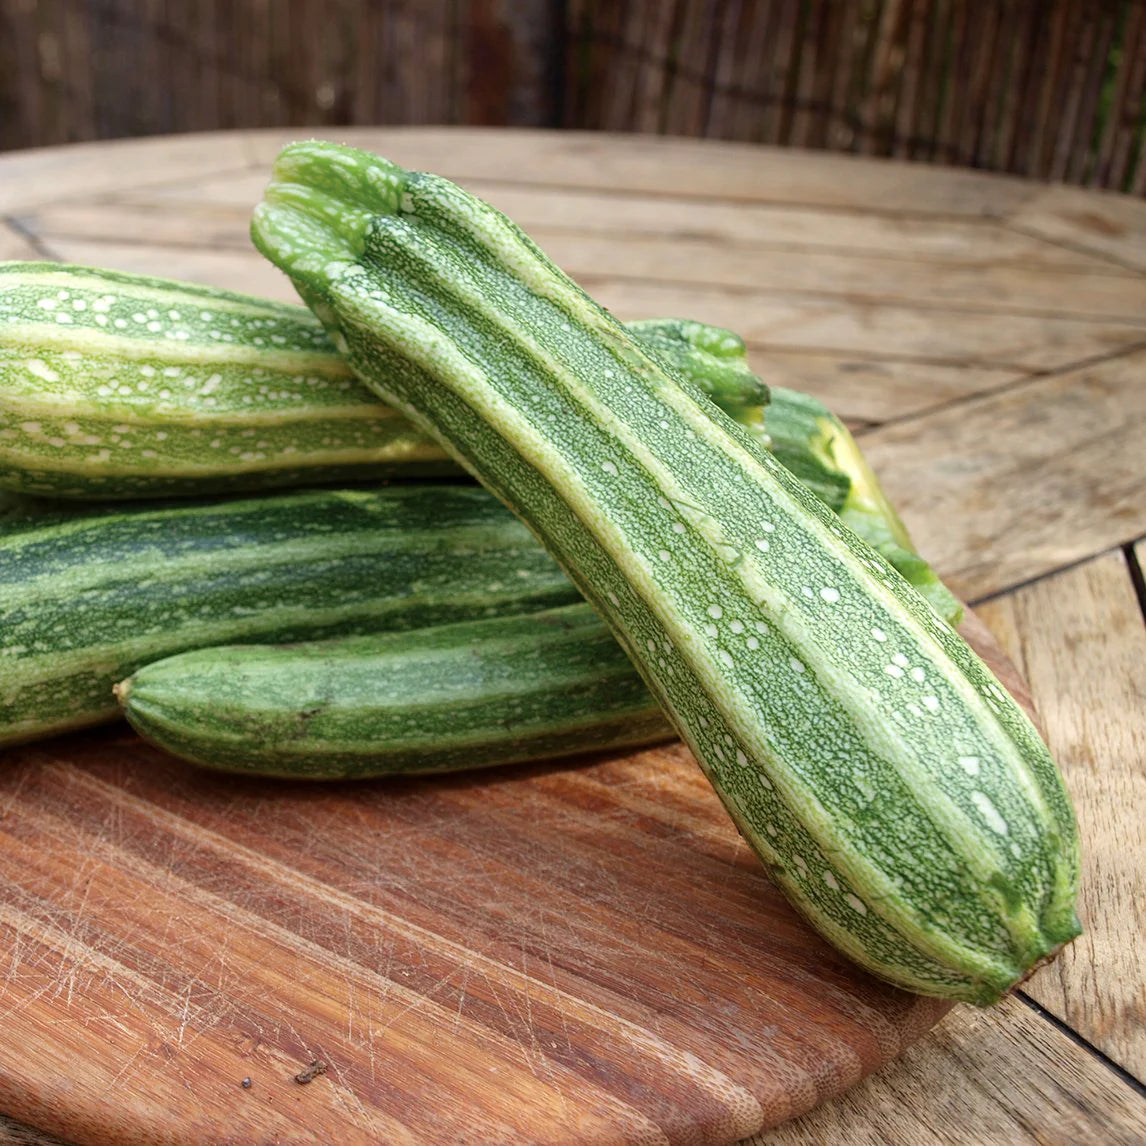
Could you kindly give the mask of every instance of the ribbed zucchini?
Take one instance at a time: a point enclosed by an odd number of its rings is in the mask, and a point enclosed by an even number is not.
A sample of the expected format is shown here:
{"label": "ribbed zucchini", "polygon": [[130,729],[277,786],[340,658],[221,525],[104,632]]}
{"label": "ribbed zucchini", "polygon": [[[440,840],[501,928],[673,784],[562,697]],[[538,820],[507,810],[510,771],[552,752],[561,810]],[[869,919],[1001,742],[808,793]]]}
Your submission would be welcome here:
{"label": "ribbed zucchini", "polygon": [[[440,447],[360,384],[331,346],[321,326],[305,307],[285,305],[214,288],[94,268],[47,263],[0,263],[0,487],[61,498],[108,499],[248,491],[298,485],[458,474]],[[742,340],[720,328],[673,320],[641,323],[641,336],[734,416],[750,425],[759,425],[769,391],[749,369]]]}
{"label": "ribbed zucchini", "polygon": [[912,990],[988,1004],[1079,930],[1074,910],[1078,873],[1076,824],[1060,776],[1032,725],[979,659],[885,561],[843,525],[744,430],[665,368],[497,211],[442,178],[408,171],[367,153],[320,142],[285,148],[252,225],[256,245],[290,275],[361,379],[429,432],[528,522],[607,620],[705,770],[738,826],[788,895],[826,937],[873,972]]}
{"label": "ribbed zucchini", "polygon": [[154,506],[5,523],[0,547],[0,745],[23,742],[116,717],[112,685],[147,662],[188,649],[233,642],[291,641],[415,627],[550,607],[579,600],[578,594],[524,527],[477,486],[401,486],[378,491],[305,492],[196,505]]}
{"label": "ribbed zucchini", "polygon": [[280,646],[228,646],[185,653],[145,666],[116,689],[126,716],[140,734],[172,753],[213,769],[296,778],[337,779],[466,769],[655,743],[673,737],[672,729],[604,623],[585,602],[555,610],[362,637]]}

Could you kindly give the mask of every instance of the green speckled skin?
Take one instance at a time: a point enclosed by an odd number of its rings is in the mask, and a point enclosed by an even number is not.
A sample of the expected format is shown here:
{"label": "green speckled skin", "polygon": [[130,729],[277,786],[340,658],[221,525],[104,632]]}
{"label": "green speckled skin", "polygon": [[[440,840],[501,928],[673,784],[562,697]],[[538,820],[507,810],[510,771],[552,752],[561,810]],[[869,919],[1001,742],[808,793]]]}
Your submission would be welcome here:
{"label": "green speckled skin", "polygon": [[306,779],[339,779],[458,770],[651,744],[673,737],[672,729],[606,626],[587,603],[556,610],[393,633],[288,646],[235,646],[185,653],[144,667],[119,688],[125,714],[137,731],[161,747],[203,766],[232,772]]}
{"label": "green speckled skin", "polygon": [[313,491],[201,504],[164,505],[4,522],[0,544],[0,745],[18,743],[109,720],[119,714],[111,686],[148,662],[189,649],[233,642],[291,641],[414,627],[546,608],[579,600],[573,586],[518,521],[479,487],[405,485],[377,491]]}
{"label": "green speckled skin", "polygon": [[410,172],[365,152],[313,141],[285,148],[251,227],[258,248],[288,273],[361,379],[429,432],[529,524],[607,621],[709,777],[735,822],[786,893],[825,936],[871,971],[912,990],[985,1004],[995,1000],[1042,958],[1076,934],[1077,836],[1073,812],[1057,769],[1029,720],[975,655],[888,563],[847,529],[740,426],[712,407],[699,391],[668,376],[659,361],[497,211],[439,176]]}
{"label": "green speckled skin", "polygon": [[304,309],[205,287],[97,269],[45,263],[0,263],[0,486],[50,497],[104,499],[187,495],[403,476],[417,478],[457,472],[434,443],[362,388],[334,353],[321,327]]}

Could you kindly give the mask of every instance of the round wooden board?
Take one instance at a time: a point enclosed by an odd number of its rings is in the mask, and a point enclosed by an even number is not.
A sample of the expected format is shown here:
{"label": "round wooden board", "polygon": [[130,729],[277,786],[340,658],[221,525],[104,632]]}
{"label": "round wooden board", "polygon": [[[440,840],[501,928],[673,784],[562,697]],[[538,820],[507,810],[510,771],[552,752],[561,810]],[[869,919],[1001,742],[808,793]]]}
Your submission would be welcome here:
{"label": "round wooden board", "polygon": [[[9,753],[0,783],[0,943],[10,956],[4,995],[5,1037],[0,1048],[0,1104],[7,1113],[85,1146],[143,1143],[533,1144],[731,1143],[832,1097],[890,1059],[938,1020],[948,1005],[883,986],[834,953],[792,912],[734,829],[688,752],[679,745],[613,758],[393,782],[317,785],[258,782],[198,773],[116,728]],[[963,631],[1022,701],[1027,691],[980,624],[970,617]],[[305,1084],[295,1078],[318,1060],[326,1066]]]}

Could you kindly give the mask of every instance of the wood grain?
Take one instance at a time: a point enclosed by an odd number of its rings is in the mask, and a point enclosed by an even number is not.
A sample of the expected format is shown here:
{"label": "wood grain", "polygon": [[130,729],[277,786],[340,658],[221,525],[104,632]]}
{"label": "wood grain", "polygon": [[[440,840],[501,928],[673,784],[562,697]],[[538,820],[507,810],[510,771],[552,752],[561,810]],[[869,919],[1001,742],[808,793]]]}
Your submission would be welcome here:
{"label": "wood grain", "polygon": [[1146,777],[1146,753],[1139,733],[1146,725],[1146,628],[1123,553],[1117,550],[981,606],[982,618],[1023,672],[1043,716],[1049,744],[1066,777],[1079,817],[1084,866],[1080,911],[1085,931],[1054,965],[1044,968],[1024,985],[1024,990],[1137,1078],[1146,1082]]}
{"label": "wood grain", "polygon": [[791,298],[746,290],[737,291],[704,285],[690,286],[584,276],[583,281],[596,298],[621,318],[632,319],[680,314],[732,328],[753,345],[771,349],[827,351],[847,355],[880,355],[892,350],[897,356],[925,358],[936,362],[1029,370],[1052,370],[1138,344],[1144,332],[1141,326],[1076,319],[1066,315],[1038,316],[1000,313],[987,306],[976,312],[951,310],[942,306],[912,306],[825,296]]}
{"label": "wood grain", "polygon": [[861,444],[921,549],[958,592],[973,601],[1146,534],[1146,473],[1141,460],[1146,428],[1145,349],[1060,375],[1035,379],[1001,392],[863,433]]}
{"label": "wood grain", "polygon": [[958,1007],[932,1032],[882,1071],[840,1097],[791,1122],[752,1138],[746,1146],[822,1146],[831,1142],[853,1146],[967,1146],[1139,1146],[1146,1138],[1146,1100],[1066,1035],[1047,1024],[1019,1000],[1008,1000],[989,1013]]}
{"label": "wood grain", "polygon": [[[426,780],[350,785],[267,784],[197,773],[113,730],[9,753],[0,783],[0,933],[2,937],[0,1101],[9,1115],[83,1144],[143,1142],[172,1135],[215,1143],[304,1142],[726,1143],[800,1113],[852,1084],[922,1034],[948,1007],[879,985],[821,943],[775,892],[681,746],[573,767],[536,766]],[[328,1064],[327,1074],[302,1088],[292,1078],[316,1058]]]}
{"label": "wood grain", "polygon": [[1044,190],[1015,209],[1010,216],[1011,223],[1023,232],[1059,242],[1068,247],[1102,256],[1114,264],[1146,271],[1146,205],[1141,200],[1112,193],[1103,194],[1066,187],[1052,187]]}
{"label": "wood grain", "polygon": [[[514,185],[514,171],[506,171],[498,180],[464,179],[464,186],[495,205],[528,230],[541,227],[601,236],[649,236],[665,240],[702,239],[760,251],[801,250],[925,260],[978,268],[1047,268],[1125,277],[1134,273],[1100,256],[1083,253],[1013,230],[992,219],[973,220],[763,203],[733,203],[663,193],[655,197],[613,189],[602,191]],[[195,182],[129,188],[80,203],[51,203],[36,213],[39,229],[88,237],[102,222],[105,234],[123,234],[122,219],[142,207],[146,238],[162,241],[194,240],[194,225],[206,222],[211,244],[247,246],[250,211],[261,197],[268,178],[266,165]],[[169,230],[152,233],[166,221]]]}
{"label": "wood grain", "polygon": [[251,165],[249,146],[241,136],[225,132],[206,133],[146,141],[128,140],[40,149],[3,155],[3,177],[0,181],[0,213],[12,213],[49,202],[78,197],[86,198],[99,192],[166,182],[194,181],[216,173]]}

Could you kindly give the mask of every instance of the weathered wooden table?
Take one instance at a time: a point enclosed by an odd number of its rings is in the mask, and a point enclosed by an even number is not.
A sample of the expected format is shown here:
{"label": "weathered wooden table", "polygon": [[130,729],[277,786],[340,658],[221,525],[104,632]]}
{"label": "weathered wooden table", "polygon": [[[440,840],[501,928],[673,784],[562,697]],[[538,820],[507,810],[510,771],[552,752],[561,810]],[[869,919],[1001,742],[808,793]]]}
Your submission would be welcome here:
{"label": "weathered wooden table", "polygon": [[[986,1014],[959,1007],[895,1059],[839,1097],[753,1139],[754,1143],[1141,1143],[1146,1141],[1146,629],[1143,624],[1146,517],[1146,203],[956,170],[710,143],[543,133],[421,129],[345,132],[344,139],[461,181],[515,217],[578,280],[623,319],[680,313],[741,331],[763,376],[816,393],[849,420],[924,552],[985,622],[1025,677],[1077,804],[1085,850],[1084,936],[1000,1007]],[[86,1141],[221,1141],[174,1120],[166,1137],[155,1112],[111,1118],[119,1083],[146,1062],[169,1058],[180,1085],[193,1092],[198,1079],[180,1065],[185,1046],[220,1018],[204,1015],[203,998],[226,985],[227,961],[206,951],[184,984],[115,972],[104,939],[79,927],[104,910],[119,850],[146,856],[129,833],[155,824],[157,792],[172,789],[188,824],[202,818],[203,791],[162,769],[151,794],[105,758],[132,751],[125,733],[103,733],[91,772],[69,771],[54,744],[23,758],[0,803],[0,837],[13,839],[38,816],[71,849],[88,832],[90,861],[70,879],[57,918],[4,904],[0,1042],[0,1108]],[[250,249],[246,222],[284,132],[213,135],[74,147],[0,156],[0,259],[54,259],[143,271],[290,299],[288,283]],[[312,1140],[300,1105],[293,1141],[357,1140],[368,1120],[350,1078],[334,1077]],[[44,1049],[11,1044],[22,1018],[47,999],[75,1029],[61,1039],[55,1083],[19,1067]],[[81,1040],[116,1038],[116,997],[125,1017],[122,1068],[94,1087],[68,1076],[85,1059]],[[260,909],[263,921],[304,909],[283,899],[282,859],[251,853],[281,897]],[[184,1007],[154,1009],[151,1038],[131,1044],[132,1025],[160,987]],[[735,868],[751,863],[702,816],[693,829]],[[0,1143],[56,1143],[48,1133],[0,1117]],[[604,1112],[576,1141],[626,1141]],[[906,1033],[932,1017],[882,1001]],[[352,1017],[356,976],[332,962]],[[233,1049],[237,1061],[262,1062],[257,1039]],[[535,1077],[555,1068],[535,1033]],[[371,1046],[376,1031],[344,1031],[346,1045]],[[351,905],[341,903],[346,942],[355,926]],[[299,1096],[264,1085],[262,1102]],[[462,984],[455,1033],[466,1006]]]}

